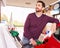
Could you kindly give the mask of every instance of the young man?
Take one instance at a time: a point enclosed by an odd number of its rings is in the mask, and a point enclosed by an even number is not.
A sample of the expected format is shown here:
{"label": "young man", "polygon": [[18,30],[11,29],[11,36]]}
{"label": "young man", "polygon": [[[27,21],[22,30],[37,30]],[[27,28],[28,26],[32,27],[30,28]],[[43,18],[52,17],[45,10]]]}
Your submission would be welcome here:
{"label": "young man", "polygon": [[[44,9],[45,5],[46,4],[42,1],[37,1],[36,6],[36,12],[29,14],[26,20],[24,27],[24,32],[23,36],[24,34],[23,41],[24,44],[31,42],[31,43],[37,40],[38,40],[39,37],[42,32],[43,29],[48,22],[54,23],[58,23],[59,21],[56,19],[43,14],[42,11]],[[24,47],[26,48],[30,48],[32,47],[28,45],[26,46]],[[35,43],[32,44],[35,45]]]}

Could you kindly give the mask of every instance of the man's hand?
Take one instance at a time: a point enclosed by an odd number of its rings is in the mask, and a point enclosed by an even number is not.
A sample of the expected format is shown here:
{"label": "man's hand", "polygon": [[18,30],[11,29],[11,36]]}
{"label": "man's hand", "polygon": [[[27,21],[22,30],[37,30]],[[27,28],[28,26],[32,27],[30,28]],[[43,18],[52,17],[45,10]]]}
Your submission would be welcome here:
{"label": "man's hand", "polygon": [[30,40],[30,44],[34,45],[33,46],[37,45],[36,41],[32,38]]}

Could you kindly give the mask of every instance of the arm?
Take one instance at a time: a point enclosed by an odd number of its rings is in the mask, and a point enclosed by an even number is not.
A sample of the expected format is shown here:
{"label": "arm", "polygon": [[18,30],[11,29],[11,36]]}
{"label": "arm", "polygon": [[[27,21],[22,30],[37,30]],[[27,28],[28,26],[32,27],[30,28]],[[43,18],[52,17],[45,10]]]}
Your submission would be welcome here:
{"label": "arm", "polygon": [[49,17],[49,22],[53,23],[51,27],[51,31],[54,33],[55,32],[57,27],[56,26],[59,22],[59,20],[55,18]]}
{"label": "arm", "polygon": [[48,17],[48,18],[49,21],[47,22],[56,23],[56,24],[59,23],[59,20],[55,18],[51,17]]}
{"label": "arm", "polygon": [[29,29],[30,25],[30,20],[29,16],[31,15],[28,15],[28,16],[25,23],[24,28],[24,34],[27,34],[24,36],[28,36],[29,39],[32,38],[32,35]]}
{"label": "arm", "polygon": [[54,23],[50,23],[52,25],[47,25],[48,23],[47,23],[42,32],[42,33],[46,33],[47,30],[48,32],[48,30],[52,32],[52,33],[56,32],[56,27],[57,29],[56,25],[58,24]]}
{"label": "arm", "polygon": [[56,27],[57,29],[56,25],[58,24],[54,23],[53,23],[51,27],[51,30],[53,33],[56,32]]}

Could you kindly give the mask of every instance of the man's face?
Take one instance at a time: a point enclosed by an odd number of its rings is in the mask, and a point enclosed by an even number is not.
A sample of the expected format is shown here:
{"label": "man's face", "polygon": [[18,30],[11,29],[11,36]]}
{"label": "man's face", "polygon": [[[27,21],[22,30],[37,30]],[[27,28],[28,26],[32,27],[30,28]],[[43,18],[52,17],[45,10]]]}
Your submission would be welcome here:
{"label": "man's face", "polygon": [[43,8],[42,5],[42,3],[37,3],[36,6],[35,10],[36,8],[36,12],[41,12]]}

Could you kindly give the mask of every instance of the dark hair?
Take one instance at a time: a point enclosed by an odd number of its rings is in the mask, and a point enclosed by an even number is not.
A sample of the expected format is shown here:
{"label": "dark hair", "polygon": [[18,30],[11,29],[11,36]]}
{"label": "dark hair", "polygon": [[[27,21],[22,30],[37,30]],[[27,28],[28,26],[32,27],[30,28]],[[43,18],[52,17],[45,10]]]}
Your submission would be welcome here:
{"label": "dark hair", "polygon": [[42,6],[45,7],[45,3],[42,1],[40,1],[38,0],[37,3],[42,3]]}

